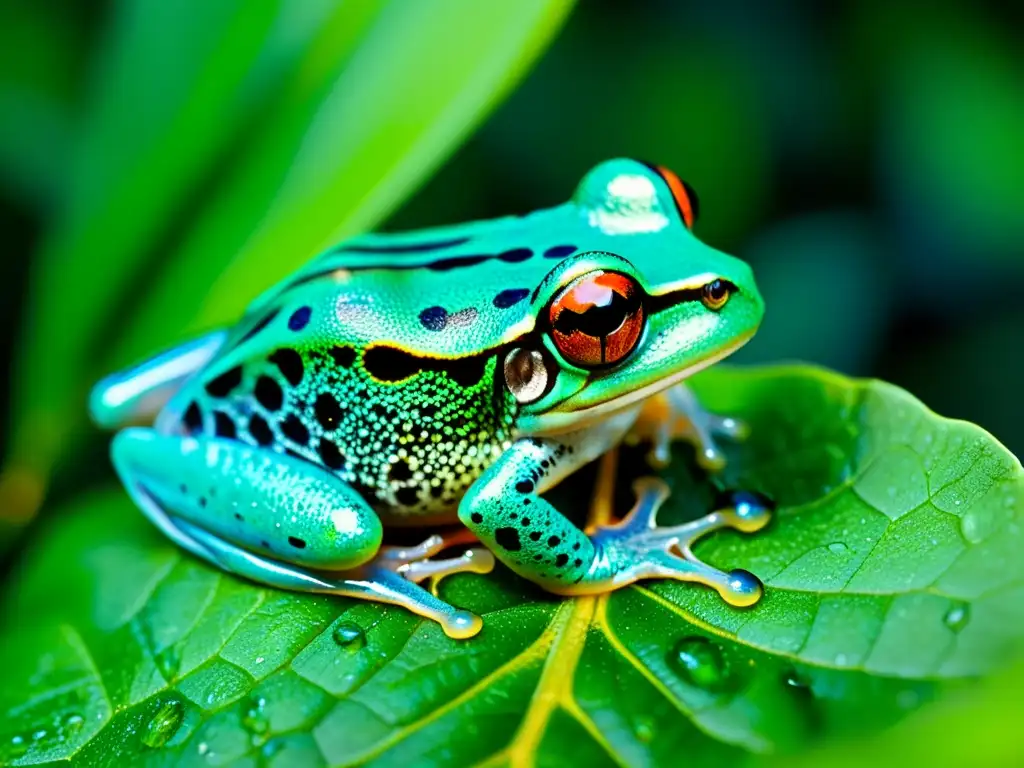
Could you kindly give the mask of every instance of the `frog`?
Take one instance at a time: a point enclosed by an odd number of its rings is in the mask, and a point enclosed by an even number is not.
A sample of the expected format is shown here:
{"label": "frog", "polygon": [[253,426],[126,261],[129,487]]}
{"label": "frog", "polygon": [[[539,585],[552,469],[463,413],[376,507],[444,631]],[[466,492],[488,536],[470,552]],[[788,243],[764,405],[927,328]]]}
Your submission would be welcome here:
{"label": "frog", "polygon": [[[756,335],[765,305],[748,263],[702,242],[694,233],[700,203],[693,188],[665,166],[620,156],[598,163],[585,173],[567,202],[523,214],[404,231],[359,233],[320,252],[288,277],[261,293],[232,325],[203,333],[98,381],[89,397],[90,415],[98,426],[112,431],[110,462],[135,505],[171,542],[222,570],[274,589],[344,596],[396,605],[434,622],[453,640],[474,637],[484,619],[439,597],[433,581],[453,573],[490,573],[497,561],[554,596],[607,593],[642,580],[674,579],[713,589],[737,610],[757,603],[765,587],[746,570],[722,571],[693,556],[694,541],[724,527],[751,534],[764,528],[773,513],[771,500],[754,491],[724,491],[705,517],[676,525],[656,524],[669,487],[653,474],[635,483],[636,504],[618,521],[588,528],[556,508],[545,494],[564,479],[622,444],[650,443],[650,464],[665,467],[673,440],[692,442],[698,462],[712,474],[724,466],[723,440],[744,438],[743,422],[704,410],[685,379],[729,356]],[[416,546],[384,545],[384,533],[417,527],[430,534]],[[474,545],[452,558],[441,555],[470,541]],[[456,534],[428,532],[456,523]]]}

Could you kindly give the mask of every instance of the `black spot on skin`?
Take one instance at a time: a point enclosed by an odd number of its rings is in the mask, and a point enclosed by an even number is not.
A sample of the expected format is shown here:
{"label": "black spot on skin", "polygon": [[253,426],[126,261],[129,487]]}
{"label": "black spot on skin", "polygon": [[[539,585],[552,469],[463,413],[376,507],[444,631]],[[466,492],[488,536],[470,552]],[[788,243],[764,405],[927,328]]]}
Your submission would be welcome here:
{"label": "black spot on skin", "polygon": [[502,261],[508,263],[518,263],[527,260],[532,257],[533,253],[531,249],[527,248],[516,248],[504,252],[498,255],[497,258]]}
{"label": "black spot on skin", "polygon": [[239,521],[244,521],[244,520],[243,516],[239,513],[235,512],[234,515],[235,519]]}
{"label": "black spot on skin", "polygon": [[394,481],[403,482],[412,479],[412,474],[407,461],[403,459],[399,459],[398,461],[392,464],[388,474],[389,480]]}
{"label": "black spot on skin", "polygon": [[458,358],[440,358],[420,357],[397,348],[381,344],[365,351],[362,359],[364,368],[370,376],[379,381],[389,383],[401,382],[419,373],[428,371],[445,373],[462,387],[468,387],[479,382],[483,376],[490,353]]}
{"label": "black spot on skin", "polygon": [[335,470],[340,469],[344,466],[345,461],[343,456],[335,443],[325,438],[321,438],[318,448],[319,455],[325,466]]}
{"label": "black spot on skin", "polygon": [[323,392],[318,395],[315,402],[314,407],[315,414],[318,421],[323,428],[328,431],[334,430],[338,425],[343,415],[343,411],[334,396],[329,393]]}
{"label": "black spot on skin", "polygon": [[532,500],[530,498],[526,498],[524,499],[523,500],[523,505],[526,506],[531,504]]}
{"label": "black spot on skin", "polygon": [[187,494],[188,490],[186,485],[184,484],[180,484],[179,487],[179,491],[183,494]]}
{"label": "black spot on skin", "polygon": [[564,553],[557,555],[555,562],[556,567],[564,567],[568,561],[568,555]]}
{"label": "black spot on skin", "polygon": [[542,535],[540,531],[534,531],[529,534],[530,539],[534,541],[539,541],[539,540],[541,536]]}
{"label": "black spot on skin", "polygon": [[221,374],[206,384],[205,389],[209,395],[213,397],[222,398],[226,396],[241,383],[242,377],[242,369],[239,365]]}
{"label": "black spot on skin", "polygon": [[519,551],[521,548],[521,543],[518,532],[515,528],[509,527],[502,527],[495,530],[495,541],[503,548],[509,551]]}
{"label": "black spot on skin", "polygon": [[505,289],[496,295],[493,300],[493,304],[496,308],[503,309],[511,307],[518,303],[527,297],[530,293],[529,289]]}
{"label": "black spot on skin", "polygon": [[549,547],[554,547],[558,545],[562,540],[557,536],[552,536],[548,539],[547,543]]}
{"label": "black spot on skin", "polygon": [[411,507],[417,505],[419,501],[417,490],[415,487],[408,487],[397,490],[396,492],[396,499],[402,506]]}
{"label": "black spot on skin", "polygon": [[536,561],[540,561],[542,559],[543,555],[541,554],[537,554],[532,558]]}
{"label": "black spot on skin", "polygon": [[419,319],[424,328],[428,330],[437,332],[443,330],[447,323],[448,313],[443,307],[437,306],[432,306],[422,311],[419,315]]}
{"label": "black spot on skin", "polygon": [[262,446],[267,446],[273,443],[274,439],[274,435],[265,419],[258,414],[253,414],[249,421],[249,433],[258,444]]}
{"label": "black spot on skin", "polygon": [[226,413],[219,411],[214,411],[215,429],[216,436],[232,439],[236,438],[237,434],[236,426],[233,420]]}
{"label": "black spot on skin", "polygon": [[270,550],[271,548],[269,542],[268,542],[264,540],[260,542],[262,547],[265,549]]}
{"label": "black spot on skin", "polygon": [[198,499],[198,503],[201,508],[206,508],[208,503],[206,498],[205,497],[201,497]]}
{"label": "black spot on skin", "polygon": [[192,402],[187,408],[183,416],[183,424],[189,433],[195,433],[201,430],[203,425],[203,418],[197,402]]}
{"label": "black spot on skin", "polygon": [[514,520],[518,518],[518,513],[514,512],[513,511],[510,515],[510,517],[513,521]]}
{"label": "black spot on skin", "polygon": [[336,365],[340,367],[347,368],[351,367],[356,357],[356,352],[354,348],[349,346],[333,346],[328,352]]}
{"label": "black spot on skin", "polygon": [[525,527],[528,527],[531,523],[531,522],[530,518],[524,517],[521,521],[521,525]]}
{"label": "black spot on skin", "polygon": [[474,511],[471,515],[471,521],[476,524],[482,523],[483,519],[482,515]]}
{"label": "black spot on skin", "polygon": [[303,377],[304,369],[302,358],[296,350],[289,348],[281,348],[274,352],[269,358],[270,362],[274,363],[292,386],[297,386],[301,381]]}
{"label": "black spot on skin", "polygon": [[578,249],[573,245],[559,245],[547,249],[544,254],[544,258],[562,258],[569,255]]}
{"label": "black spot on skin", "polygon": [[435,486],[431,486],[430,491],[430,495],[434,498],[439,498],[444,494],[444,490],[443,486],[439,484]]}
{"label": "black spot on skin", "polygon": [[290,330],[295,331],[299,331],[307,326],[311,317],[311,308],[308,306],[303,306],[296,310],[289,319],[288,324]]}
{"label": "black spot on skin", "polygon": [[580,544],[581,543],[578,542],[574,543],[573,548],[574,551],[578,551],[580,548]]}
{"label": "black spot on skin", "polygon": [[574,565],[575,567],[579,567],[582,563],[582,560],[578,558],[576,560],[575,558]]}
{"label": "black spot on skin", "polygon": [[282,421],[280,427],[283,435],[295,443],[304,446],[308,444],[310,436],[307,428],[295,414],[291,413]]}
{"label": "black spot on skin", "polygon": [[534,488],[534,483],[528,480],[518,481],[516,485],[516,490],[520,493],[526,494],[532,492]]}
{"label": "black spot on skin", "polygon": [[306,547],[306,543],[304,539],[292,536],[288,536],[288,541],[290,545],[298,549],[303,549]]}
{"label": "black spot on skin", "polygon": [[255,396],[257,401],[265,408],[270,411],[277,411],[283,406],[283,392],[276,380],[266,375],[261,375],[258,379],[255,386]]}

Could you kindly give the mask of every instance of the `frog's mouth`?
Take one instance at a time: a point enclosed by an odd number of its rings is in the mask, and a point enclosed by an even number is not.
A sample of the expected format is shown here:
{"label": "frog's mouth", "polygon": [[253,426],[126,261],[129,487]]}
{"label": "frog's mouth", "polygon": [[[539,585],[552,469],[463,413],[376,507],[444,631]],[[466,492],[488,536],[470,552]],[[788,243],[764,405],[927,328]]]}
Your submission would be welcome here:
{"label": "frog's mouth", "polygon": [[670,375],[622,394],[617,397],[576,410],[565,407],[573,401],[571,397],[552,410],[537,419],[534,428],[530,430],[530,434],[550,434],[579,429],[593,424],[640,403],[731,355],[748,342],[755,335],[753,330],[685,368],[677,371]]}

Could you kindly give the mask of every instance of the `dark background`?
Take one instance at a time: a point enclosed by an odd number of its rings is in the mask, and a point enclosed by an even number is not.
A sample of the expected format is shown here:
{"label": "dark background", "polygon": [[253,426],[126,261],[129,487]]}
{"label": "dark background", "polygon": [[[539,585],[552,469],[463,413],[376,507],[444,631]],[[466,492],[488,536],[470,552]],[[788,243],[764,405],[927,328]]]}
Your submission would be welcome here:
{"label": "dark background", "polygon": [[[455,156],[385,226],[393,230],[528,211],[564,201],[587,168],[612,155],[638,156],[673,168],[699,192],[702,213],[697,232],[703,240],[752,262],[769,308],[762,331],[735,359],[746,363],[800,359],[853,375],[879,377],[904,386],[940,414],[977,421],[1017,453],[1024,450],[1024,336],[1024,11],[1007,3],[772,2],[581,1],[562,33],[524,82]],[[62,163],[73,141],[77,106],[110,8],[109,3],[24,3],[13,13],[21,46],[0,48],[0,343],[1,434],[10,420],[11,361],[35,247],[60,189]],[[47,133],[46,152],[34,155],[24,150],[25,124]],[[58,36],[57,44],[34,45],[43,35]]]}

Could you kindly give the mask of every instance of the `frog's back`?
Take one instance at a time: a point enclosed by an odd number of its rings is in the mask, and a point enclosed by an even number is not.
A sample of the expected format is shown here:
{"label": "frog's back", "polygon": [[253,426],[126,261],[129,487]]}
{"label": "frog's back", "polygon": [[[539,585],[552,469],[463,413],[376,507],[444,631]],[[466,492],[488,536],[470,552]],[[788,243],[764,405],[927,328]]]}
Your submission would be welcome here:
{"label": "frog's back", "polygon": [[501,380],[499,358],[507,341],[529,327],[530,294],[557,262],[583,246],[565,239],[564,210],[555,209],[530,215],[411,233],[365,236],[333,248],[260,298],[230,334],[218,356],[173,399],[160,418],[163,428],[195,434],[212,434],[295,455],[329,470],[354,487],[384,516],[393,520],[435,518],[451,513],[466,489],[511,442],[516,405]]}

